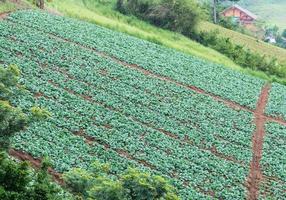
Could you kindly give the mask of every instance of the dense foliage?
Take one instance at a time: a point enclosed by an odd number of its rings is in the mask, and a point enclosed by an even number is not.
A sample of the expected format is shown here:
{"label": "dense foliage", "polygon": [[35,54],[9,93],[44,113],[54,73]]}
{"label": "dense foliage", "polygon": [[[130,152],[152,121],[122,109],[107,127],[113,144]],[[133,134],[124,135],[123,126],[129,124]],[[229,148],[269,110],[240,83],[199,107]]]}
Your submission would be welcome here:
{"label": "dense foliage", "polygon": [[17,66],[11,65],[7,67],[0,67],[0,132],[1,130],[0,139],[0,149],[5,150],[9,147],[10,137],[15,133],[23,129],[29,122],[38,120],[46,118],[50,116],[50,113],[44,109],[37,107],[33,107],[27,112],[23,112],[21,108],[10,104],[10,101],[13,101],[19,94],[25,92],[22,86],[18,84],[20,76],[20,71]]}
{"label": "dense foliage", "polygon": [[26,125],[28,120],[27,117],[21,110],[10,105],[9,101],[15,92],[20,74],[19,70],[16,66],[12,66],[12,65],[7,68],[1,67],[0,65],[0,133],[1,131],[0,138],[0,145],[1,149],[6,149],[9,145],[9,137],[16,132],[20,130]]}
{"label": "dense foliage", "polygon": [[30,168],[27,162],[22,162],[18,163],[8,158],[6,154],[2,152],[0,155],[0,199],[3,200],[56,200],[66,200],[71,199],[70,195],[64,193],[60,188],[60,187],[53,183],[47,172],[49,166],[49,162],[43,161],[41,169],[39,171],[35,171]]}
{"label": "dense foliage", "polygon": [[149,0],[117,0],[117,10],[124,14],[133,15],[149,22],[159,27],[163,28],[177,32],[184,34],[182,35],[190,36],[194,30],[195,27],[198,22],[199,18],[200,9],[198,5],[192,0],[155,0],[157,1]]}
{"label": "dense foliage", "polygon": [[70,171],[64,174],[64,178],[66,185],[72,192],[85,199],[108,200],[157,200],[161,199],[170,200],[177,200],[179,199],[175,193],[175,189],[163,178],[159,176],[153,176],[148,173],[143,173],[135,169],[129,169],[122,174],[118,174],[115,176],[110,173],[109,166],[105,164],[101,164],[98,162],[94,162],[89,168],[89,170],[85,170],[78,168],[73,169]]}
{"label": "dense foliage", "polygon": [[255,53],[249,50],[244,48],[243,46],[237,45],[231,42],[229,38],[219,37],[217,31],[211,32],[201,32],[194,37],[196,40],[206,46],[210,47],[231,58],[234,62],[243,67],[252,69],[262,71],[269,75],[274,75],[280,78],[286,78],[286,68],[277,63],[275,58],[270,59],[257,53]]}
{"label": "dense foliage", "polygon": [[8,148],[9,144],[9,139],[11,135],[20,130],[27,124],[28,120],[26,115],[22,111],[22,110],[17,108],[10,105],[9,101],[14,96],[18,82],[19,77],[20,73],[19,69],[15,66],[10,65],[8,68],[0,67],[0,134],[0,146],[1,150]]}

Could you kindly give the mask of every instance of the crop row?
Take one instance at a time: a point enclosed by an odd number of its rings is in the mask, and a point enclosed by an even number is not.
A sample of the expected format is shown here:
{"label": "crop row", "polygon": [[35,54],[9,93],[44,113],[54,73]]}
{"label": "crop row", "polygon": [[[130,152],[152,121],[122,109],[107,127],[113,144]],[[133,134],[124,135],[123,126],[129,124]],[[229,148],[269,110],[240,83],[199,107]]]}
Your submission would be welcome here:
{"label": "crop row", "polygon": [[26,11],[21,11],[12,14],[8,19],[18,24],[34,28],[86,46],[100,50],[127,62],[137,64],[146,69],[158,74],[172,78],[180,82],[198,87],[206,91],[254,109],[259,95],[264,82],[260,80],[223,67],[215,64],[206,62],[160,46],[122,34],[100,27],[90,24],[69,19],[38,12]]}

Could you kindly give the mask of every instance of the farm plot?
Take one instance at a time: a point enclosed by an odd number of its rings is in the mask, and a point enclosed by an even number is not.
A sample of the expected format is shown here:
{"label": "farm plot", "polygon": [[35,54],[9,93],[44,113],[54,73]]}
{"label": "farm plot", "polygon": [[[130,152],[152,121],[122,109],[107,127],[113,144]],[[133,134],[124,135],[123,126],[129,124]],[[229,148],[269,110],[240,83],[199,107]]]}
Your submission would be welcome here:
{"label": "farm plot", "polygon": [[129,165],[171,178],[178,189],[182,199],[209,199],[213,198],[232,199],[245,199],[246,191],[245,182],[249,172],[249,164],[252,158],[251,147],[251,140],[254,129],[252,113],[241,110],[236,110],[206,95],[200,94],[171,82],[161,80],[115,62],[82,47],[56,38],[48,34],[4,20],[0,25],[0,62],[5,64],[14,63],[20,66],[23,73],[22,83],[26,85],[28,91],[22,94],[19,101],[13,101],[27,108],[33,105],[45,107],[53,113],[53,117],[47,122],[43,124],[35,123],[27,130],[14,137],[13,144],[14,148],[27,152],[36,157],[49,156],[54,164],[56,170],[62,172],[76,166],[85,168],[96,159],[113,164],[113,172],[121,171]]}
{"label": "farm plot", "polygon": [[37,12],[29,11],[23,11],[12,14],[9,18],[9,20],[24,26],[32,27],[38,30],[55,35],[73,42],[79,43],[93,49],[99,50],[126,62],[136,64],[145,69],[161,75],[169,77],[185,84],[192,85],[219,96],[226,99],[239,103],[241,105],[254,109],[261,89],[264,84],[264,81],[227,69],[222,66],[217,65],[206,62],[160,46],[103,28],[90,24]]}
{"label": "farm plot", "polygon": [[266,131],[267,131],[263,148],[263,156],[261,161],[261,165],[263,172],[260,194],[261,199],[286,199],[286,175],[285,171],[286,167],[286,126],[283,126],[276,123],[268,123],[266,126]]}
{"label": "farm plot", "polygon": [[282,118],[286,120],[286,87],[279,84],[273,84],[272,86],[272,90],[271,90],[269,102],[267,108],[267,114],[274,117]]}
{"label": "farm plot", "polygon": [[[47,108],[54,116],[45,123],[35,123],[28,129],[14,137],[13,148],[27,152],[36,158],[50,156],[56,171],[63,172],[73,167],[87,168],[94,160],[111,163],[113,173],[121,172],[129,166],[133,166],[149,172],[170,178],[177,188],[182,199],[245,199],[251,189],[259,187],[259,198],[264,199],[269,197],[281,199],[285,190],[284,159],[283,155],[285,127],[274,123],[286,124],[282,119],[275,119],[285,116],[282,104],[284,87],[273,84],[266,113],[274,117],[266,117],[263,112],[267,99],[269,85],[260,91],[265,82],[238,73],[210,63],[205,62],[147,42],[89,24],[49,15],[44,13],[28,11],[21,11],[13,14],[6,20],[0,22],[0,64],[6,65],[13,63],[19,66],[23,74],[21,81],[28,89],[11,102],[27,109],[35,105]],[[268,123],[262,159],[255,160],[256,153],[251,152],[256,141],[260,142],[256,149],[262,148],[261,135],[263,141],[263,122]],[[256,169],[263,174],[263,179],[250,177]],[[256,168],[252,168],[253,163],[258,164]],[[255,127],[254,121],[260,125]]]}

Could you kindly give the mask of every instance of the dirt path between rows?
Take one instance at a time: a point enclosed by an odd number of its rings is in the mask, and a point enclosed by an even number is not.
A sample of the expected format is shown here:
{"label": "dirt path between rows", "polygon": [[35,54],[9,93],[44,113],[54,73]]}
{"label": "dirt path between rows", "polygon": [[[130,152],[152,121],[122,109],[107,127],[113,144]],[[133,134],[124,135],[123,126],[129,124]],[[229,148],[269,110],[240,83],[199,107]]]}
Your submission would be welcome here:
{"label": "dirt path between rows", "polygon": [[0,20],[4,20],[10,13],[11,12],[7,12],[3,13],[0,13]]}
{"label": "dirt path between rows", "polygon": [[271,90],[271,86],[270,84],[266,84],[262,90],[262,91],[257,104],[257,107],[254,113],[254,120],[256,127],[256,129],[253,135],[252,142],[253,157],[251,162],[250,165],[250,170],[249,175],[247,181],[248,192],[247,199],[250,200],[257,200],[259,196],[259,185],[262,178],[262,172],[260,166],[260,161],[262,157],[263,146],[265,131],[265,124],[267,119],[265,118],[264,113],[268,100],[269,94],[270,88]]}
{"label": "dirt path between rows", "polygon": [[[23,161],[29,161],[27,162],[31,163],[32,167],[36,169],[40,169],[41,165],[41,161],[40,159],[36,159],[32,157],[32,156],[27,153],[18,150],[12,149],[9,150],[9,155],[12,156],[17,159]],[[48,173],[52,176],[53,180],[57,182],[58,184],[63,185],[64,183],[63,179],[62,178],[62,174],[59,173],[54,170],[55,169],[49,168],[48,171]]]}

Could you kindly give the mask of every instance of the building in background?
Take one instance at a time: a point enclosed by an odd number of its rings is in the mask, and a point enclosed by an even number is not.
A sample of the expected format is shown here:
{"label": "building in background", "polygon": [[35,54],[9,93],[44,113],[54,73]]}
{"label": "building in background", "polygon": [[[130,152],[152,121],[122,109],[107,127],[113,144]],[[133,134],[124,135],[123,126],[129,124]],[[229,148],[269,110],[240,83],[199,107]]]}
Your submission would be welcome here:
{"label": "building in background", "polygon": [[246,9],[245,9],[240,6],[235,4],[235,5],[232,6],[226,9],[222,12],[221,13],[222,16],[227,17],[231,17],[242,25],[248,28],[249,28],[253,27],[256,20],[257,20],[257,16],[251,12]]}

